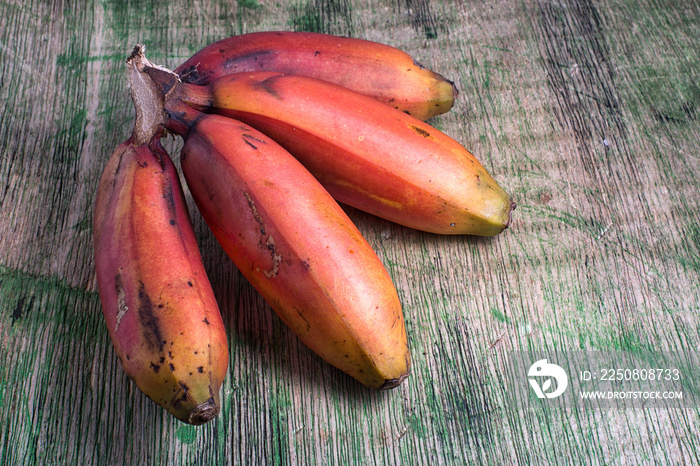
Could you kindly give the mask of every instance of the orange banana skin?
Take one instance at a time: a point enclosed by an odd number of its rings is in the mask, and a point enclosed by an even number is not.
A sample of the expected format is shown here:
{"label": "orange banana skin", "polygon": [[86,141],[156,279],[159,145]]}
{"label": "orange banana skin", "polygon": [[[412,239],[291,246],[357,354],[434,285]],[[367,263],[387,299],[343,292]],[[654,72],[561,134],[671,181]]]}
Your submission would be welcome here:
{"label": "orange banana skin", "polygon": [[220,410],[219,391],[228,367],[228,348],[226,334],[216,301],[204,268],[176,170],[157,137],[149,144],[138,144],[133,137],[116,148],[105,169],[99,185],[94,215],[94,233],[97,280],[104,316],[112,342],[125,372],[145,394],[180,420],[192,424],[202,424],[214,418]]}
{"label": "orange banana skin", "polygon": [[[203,217],[230,258],[289,327],[313,350],[327,361],[372,389],[395,388],[410,372],[410,358],[401,305],[390,276],[373,250],[340,207],[309,172],[291,155],[269,138],[245,124],[226,117],[200,114],[198,118],[189,118],[188,127],[171,120],[169,128],[186,137],[181,156],[181,164],[188,186]],[[181,106],[173,110],[176,119],[181,119],[189,111]]]}
{"label": "orange banana skin", "polygon": [[371,41],[319,33],[270,31],[244,34],[227,38],[209,45],[198,52],[175,70],[185,82],[202,85],[207,84],[219,77],[234,73],[254,71],[275,71],[286,74],[298,74],[329,81],[367,95],[422,120],[450,111],[458,92],[452,82],[419,64],[404,52],[394,47]]}
{"label": "orange banana skin", "polygon": [[453,139],[422,121],[381,104],[372,99],[336,85],[311,78],[270,72],[252,72],[226,76],[204,86],[181,84],[174,89],[186,101],[196,106],[241,120],[266,134],[288,150],[306,166],[338,201],[409,227],[438,234],[467,234],[485,236],[496,235],[507,227],[515,204],[473,155]]}

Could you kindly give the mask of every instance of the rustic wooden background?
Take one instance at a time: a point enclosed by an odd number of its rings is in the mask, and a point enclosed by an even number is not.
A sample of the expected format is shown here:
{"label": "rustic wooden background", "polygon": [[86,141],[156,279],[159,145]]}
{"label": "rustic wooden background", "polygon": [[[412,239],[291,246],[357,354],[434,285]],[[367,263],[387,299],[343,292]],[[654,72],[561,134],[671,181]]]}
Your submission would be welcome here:
{"label": "rustic wooden background", "polygon": [[[507,0],[489,3],[473,0],[209,0],[187,1],[1,0],[0,13],[0,465],[8,464],[449,464],[699,464],[698,405],[677,409],[622,408],[573,413],[554,404],[516,406],[503,402],[504,376],[494,362],[511,350],[562,349],[699,351],[700,271],[700,5],[697,0]],[[453,111],[430,122],[470,148],[519,204],[511,229],[497,238],[443,237],[420,233],[347,209],[390,270],[403,302],[413,358],[413,375],[395,391],[372,393],[322,361],[298,341],[229,262],[190,203],[205,261],[229,329],[232,364],[223,388],[223,412],[216,421],[198,428],[177,422],[141,394],[123,373],[109,341],[96,291],[92,245],[92,206],[98,178],[113,148],[129,135],[134,114],[128,94],[125,59],[134,44],[145,42],[150,60],[173,68],[209,42],[234,34],[271,29],[318,31],[376,40],[402,48],[429,67],[455,80],[461,94]],[[178,140],[167,143],[177,163]]]}

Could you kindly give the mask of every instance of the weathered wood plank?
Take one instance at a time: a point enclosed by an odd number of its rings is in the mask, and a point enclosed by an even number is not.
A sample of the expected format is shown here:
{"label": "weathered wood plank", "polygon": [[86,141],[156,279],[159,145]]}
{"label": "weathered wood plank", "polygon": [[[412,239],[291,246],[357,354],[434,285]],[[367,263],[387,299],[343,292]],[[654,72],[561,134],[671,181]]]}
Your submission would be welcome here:
{"label": "weathered wood plank", "polygon": [[[700,302],[700,173],[699,3],[668,0],[515,1],[492,4],[467,0],[341,0],[201,2],[4,1],[0,3],[0,116],[0,464],[465,464],[470,462],[540,464],[694,464],[699,462],[698,407],[666,410],[619,406],[605,410],[564,409],[560,404],[516,405],[504,390],[516,375],[506,369],[509,351],[598,349],[697,351]],[[120,368],[103,325],[92,260],[92,205],[98,178],[111,150],[130,133],[133,111],[128,96],[124,59],[135,43],[145,43],[153,61],[174,67],[205,44],[233,34],[270,29],[311,30],[373,39],[403,48],[424,64],[455,80],[462,94],[453,111],[430,122],[470,148],[519,203],[511,230],[494,239],[443,237],[412,231],[348,208],[349,213],[388,267],[404,305],[414,370],[404,385],[388,393],[371,393],[319,359],[293,335],[227,259],[190,202],[201,250],[230,334],[231,367],[223,387],[223,414],[209,426],[191,427],[172,419],[137,390]],[[166,144],[177,162],[179,140]]]}

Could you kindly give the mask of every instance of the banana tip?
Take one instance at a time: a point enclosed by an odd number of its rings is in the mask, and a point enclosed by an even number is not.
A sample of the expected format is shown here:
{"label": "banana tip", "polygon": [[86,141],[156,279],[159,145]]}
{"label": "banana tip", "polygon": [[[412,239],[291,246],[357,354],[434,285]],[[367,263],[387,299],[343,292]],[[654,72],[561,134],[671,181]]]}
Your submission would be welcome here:
{"label": "banana tip", "polygon": [[512,215],[514,210],[516,209],[517,205],[515,202],[511,201],[510,208],[508,214],[508,218],[504,228],[505,229],[509,228],[510,225],[512,221]]}
{"label": "banana tip", "polygon": [[453,97],[453,101],[457,99],[459,95],[459,91],[457,87],[454,82],[448,79],[445,80],[452,86]]}
{"label": "banana tip", "polygon": [[186,422],[193,425],[202,425],[212,420],[219,414],[220,408],[213,398],[210,399],[194,408],[188,416]]}
{"label": "banana tip", "polygon": [[403,375],[398,378],[392,379],[387,379],[382,386],[379,387],[379,390],[385,390],[392,389],[398,386],[399,385],[409,376],[410,372],[407,372],[407,373]]}

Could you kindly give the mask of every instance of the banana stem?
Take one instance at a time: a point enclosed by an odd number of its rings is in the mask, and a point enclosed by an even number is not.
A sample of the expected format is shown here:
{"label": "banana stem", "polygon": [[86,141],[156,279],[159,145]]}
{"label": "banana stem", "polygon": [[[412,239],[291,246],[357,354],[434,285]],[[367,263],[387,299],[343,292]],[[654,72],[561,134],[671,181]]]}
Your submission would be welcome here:
{"label": "banana stem", "polygon": [[166,98],[164,109],[167,116],[166,123],[166,128],[184,138],[186,138],[190,130],[204,114],[176,97]]}
{"label": "banana stem", "polygon": [[135,145],[145,144],[152,140],[155,135],[161,131],[165,124],[166,118],[163,106],[165,96],[158,85],[147,75],[143,73],[143,64],[148,62],[143,54],[144,47],[137,44],[127,62],[129,73],[130,90],[136,114],[136,118],[132,134],[132,140]]}
{"label": "banana stem", "polygon": [[166,103],[169,99],[177,99],[185,102],[192,107],[199,110],[204,110],[211,106],[212,100],[209,88],[205,86],[194,85],[182,82],[177,74],[166,68],[155,66],[142,57],[145,64],[142,68],[143,73],[147,74],[151,79],[160,89]]}
{"label": "banana stem", "polygon": [[145,56],[143,46],[137,45],[127,61],[130,72],[130,84],[137,115],[137,119],[134,131],[134,139],[138,142],[144,143],[150,141],[165,128],[185,138],[202,114],[198,109],[202,110],[208,107],[211,100],[208,88],[203,86],[198,86],[182,83],[178,75],[169,69],[151,63]]}
{"label": "banana stem", "polygon": [[178,88],[178,97],[189,105],[199,110],[203,111],[212,106],[213,101],[210,90],[208,86],[202,86],[184,83],[179,83]]}

